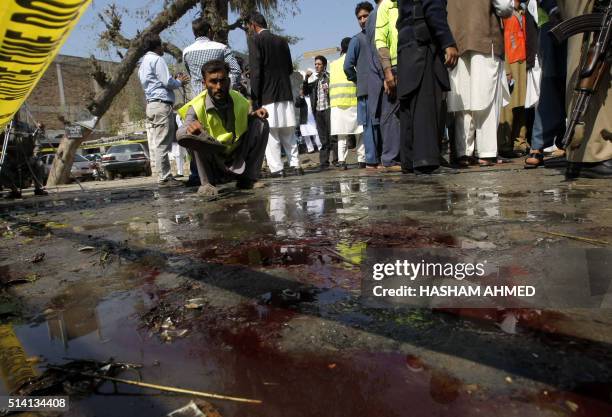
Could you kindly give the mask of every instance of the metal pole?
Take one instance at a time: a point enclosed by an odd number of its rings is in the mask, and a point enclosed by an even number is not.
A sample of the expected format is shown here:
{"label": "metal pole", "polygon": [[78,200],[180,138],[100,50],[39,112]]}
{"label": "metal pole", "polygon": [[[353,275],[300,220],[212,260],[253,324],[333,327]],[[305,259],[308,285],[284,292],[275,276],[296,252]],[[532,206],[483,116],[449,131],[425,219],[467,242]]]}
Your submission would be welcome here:
{"label": "metal pole", "polygon": [[11,120],[5,133],[5,136],[3,144],[2,154],[0,157],[0,174],[4,163],[6,158],[6,154],[8,143],[8,141],[10,137],[10,133],[12,129],[13,125],[13,120]]}

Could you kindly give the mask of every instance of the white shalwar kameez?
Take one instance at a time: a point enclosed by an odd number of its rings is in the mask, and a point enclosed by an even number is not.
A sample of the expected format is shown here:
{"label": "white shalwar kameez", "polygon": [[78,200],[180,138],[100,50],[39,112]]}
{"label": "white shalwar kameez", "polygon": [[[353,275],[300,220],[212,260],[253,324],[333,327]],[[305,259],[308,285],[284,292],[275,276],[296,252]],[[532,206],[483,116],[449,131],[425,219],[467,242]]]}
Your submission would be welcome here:
{"label": "white shalwar kameez", "polygon": [[295,107],[292,101],[287,101],[283,102],[277,102],[262,106],[268,111],[268,122],[270,130],[266,151],[266,158],[269,169],[273,173],[277,173],[283,170],[284,167],[281,156],[281,146],[283,147],[287,156],[290,166],[296,168],[300,166],[297,139],[295,135],[296,120],[295,113]]}
{"label": "white shalwar kameez", "polygon": [[502,107],[510,103],[510,94],[504,68],[504,61],[492,53],[487,55],[470,51],[461,56],[456,67],[450,71],[451,90],[448,94],[448,112],[455,112],[457,157],[476,155],[480,158],[497,158],[497,131]]}
{"label": "white shalwar kameez", "polygon": [[331,136],[338,136],[338,159],[340,163],[345,162],[348,155],[348,148],[347,143],[349,135],[355,135],[356,139],[356,146],[358,162],[365,163],[365,147],[363,143],[363,125],[358,124],[357,113],[357,106],[345,108],[337,107],[331,107]]}
{"label": "white shalwar kameez", "polygon": [[300,132],[307,146],[308,152],[314,152],[314,147],[311,139],[313,139],[318,148],[321,149],[322,145],[319,137],[315,119],[313,115],[311,102],[309,97],[306,97],[305,100],[307,104],[307,123],[300,125]]}

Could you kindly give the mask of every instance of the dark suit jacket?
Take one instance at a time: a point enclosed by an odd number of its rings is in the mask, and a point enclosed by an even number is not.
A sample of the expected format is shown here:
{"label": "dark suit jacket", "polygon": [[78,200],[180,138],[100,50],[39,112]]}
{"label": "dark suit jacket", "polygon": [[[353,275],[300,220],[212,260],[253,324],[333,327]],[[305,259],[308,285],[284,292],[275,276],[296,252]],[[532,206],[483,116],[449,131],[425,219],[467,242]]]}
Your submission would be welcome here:
{"label": "dark suit jacket", "polygon": [[300,118],[299,122],[301,126],[308,123],[308,108],[307,103],[305,97],[299,96],[295,99],[295,107],[299,109],[300,113]]}
{"label": "dark suit jacket", "polygon": [[288,44],[285,39],[273,34],[266,29],[258,34],[248,38],[251,82],[251,91],[254,107],[258,108],[264,105],[277,102],[293,101],[293,96],[290,76],[293,72],[293,64]]}
{"label": "dark suit jacket", "polygon": [[455,44],[455,40],[447,22],[446,5],[446,0],[422,0],[422,4],[425,20],[431,39],[430,44],[422,44],[417,41],[415,34],[413,16],[414,0],[398,0],[399,14],[397,26],[399,30],[398,45],[398,94],[400,98],[406,97],[416,89],[421,83],[426,60],[433,60],[433,73],[445,92],[450,90],[450,83],[448,71],[444,65],[442,56],[444,49]]}

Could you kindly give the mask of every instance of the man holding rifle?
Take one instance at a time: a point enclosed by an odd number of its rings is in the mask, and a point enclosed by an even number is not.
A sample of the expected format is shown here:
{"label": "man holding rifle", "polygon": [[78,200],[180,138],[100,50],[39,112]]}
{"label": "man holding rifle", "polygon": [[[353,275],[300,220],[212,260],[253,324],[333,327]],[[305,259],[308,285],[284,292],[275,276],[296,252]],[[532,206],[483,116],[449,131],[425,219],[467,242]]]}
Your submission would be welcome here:
{"label": "man holding rifle", "polygon": [[[596,50],[594,42],[603,38],[598,31],[594,31],[588,40],[588,36],[584,37],[587,41],[583,40],[583,36],[579,35],[569,38],[568,51],[568,94],[571,101],[568,116],[571,128],[572,117],[576,118],[576,103],[581,94],[574,92],[579,81],[584,91],[594,89],[587,108],[572,136],[570,128],[565,138],[569,140],[566,147],[569,165],[566,174],[568,178],[612,178],[612,94],[610,64],[611,54],[609,41],[605,52],[599,55],[599,62],[595,63],[591,76],[584,69],[597,58],[592,52]],[[610,11],[609,7],[610,0],[559,0],[559,5],[563,18],[568,19],[595,11],[605,13]],[[610,18],[605,24],[603,17],[598,24],[604,34],[609,28]],[[587,63],[583,65],[581,58],[591,49]],[[598,83],[593,82],[599,72],[600,76]]]}

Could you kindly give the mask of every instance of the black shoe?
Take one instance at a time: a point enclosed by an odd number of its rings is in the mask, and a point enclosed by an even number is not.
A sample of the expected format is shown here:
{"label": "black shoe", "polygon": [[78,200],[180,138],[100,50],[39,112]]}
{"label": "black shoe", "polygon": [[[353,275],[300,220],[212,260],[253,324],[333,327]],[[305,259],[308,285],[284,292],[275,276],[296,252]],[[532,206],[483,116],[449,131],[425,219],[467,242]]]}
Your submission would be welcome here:
{"label": "black shoe", "polygon": [[361,169],[366,169],[367,165],[366,163],[360,162],[358,164],[358,168]]}
{"label": "black shoe", "polygon": [[18,199],[22,198],[22,195],[20,191],[12,191],[4,197],[6,198],[4,199]]}
{"label": "black shoe", "polygon": [[48,192],[46,190],[42,189],[35,189],[34,194],[36,196],[44,196],[48,195]]}
{"label": "black shoe", "polygon": [[423,166],[415,168],[414,167],[414,171],[416,175],[430,175],[436,172],[439,168],[439,166]]}
{"label": "black shoe", "polygon": [[348,170],[348,167],[346,163],[339,163],[337,166],[338,169],[341,170]]}
{"label": "black shoe", "polygon": [[579,178],[602,179],[612,179],[612,159],[600,162],[594,163],[569,163],[566,172],[566,178],[571,179]]}
{"label": "black shoe", "polygon": [[270,174],[270,178],[285,178],[286,176],[285,171],[283,170],[276,172]]}
{"label": "black shoe", "polygon": [[318,171],[321,172],[326,171],[331,169],[330,165],[326,164],[324,165],[320,165]]}
{"label": "black shoe", "polygon": [[298,168],[293,168],[294,172],[296,176],[302,176],[304,175],[304,171],[302,167],[296,167]]}
{"label": "black shoe", "polygon": [[197,187],[201,186],[201,183],[199,178],[190,178],[185,184],[186,187]]}

